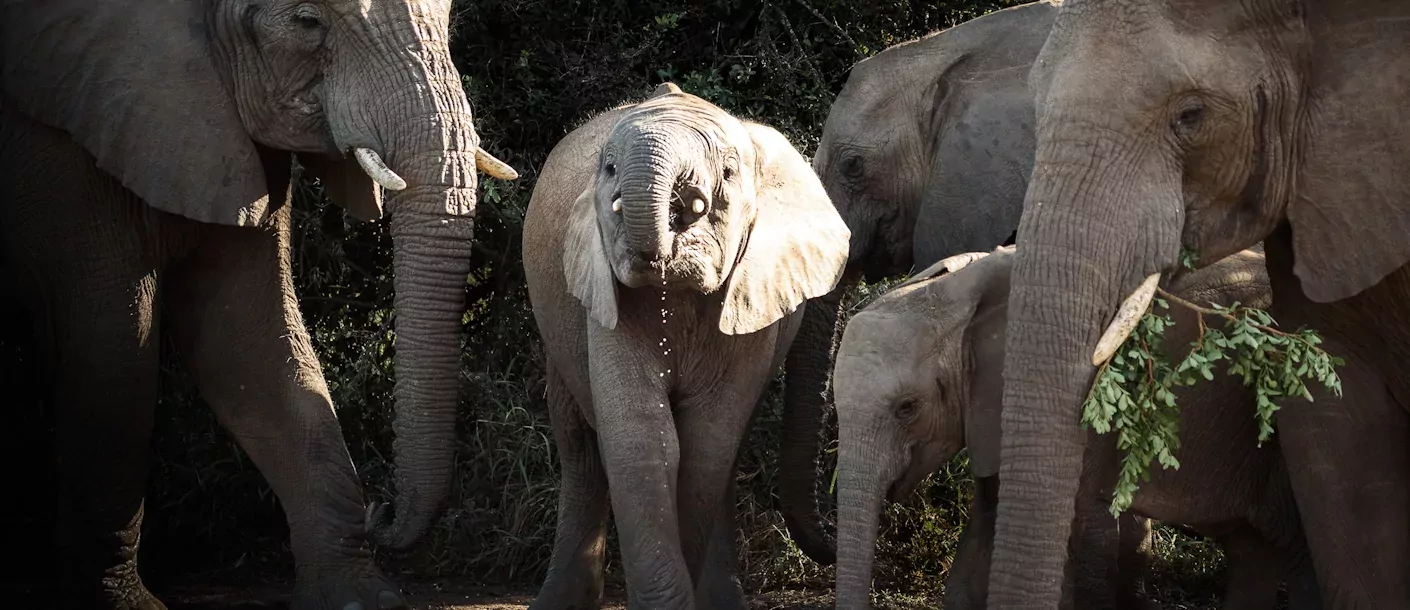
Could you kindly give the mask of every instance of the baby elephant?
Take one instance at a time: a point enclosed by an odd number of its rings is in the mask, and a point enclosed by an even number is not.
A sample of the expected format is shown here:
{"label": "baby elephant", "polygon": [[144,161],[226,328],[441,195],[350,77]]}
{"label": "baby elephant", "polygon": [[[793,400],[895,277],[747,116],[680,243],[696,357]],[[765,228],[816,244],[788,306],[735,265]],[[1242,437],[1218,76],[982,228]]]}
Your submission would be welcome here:
{"label": "baby elephant", "polygon": [[839,280],[847,257],[850,234],[807,162],[777,130],[739,120],[707,102],[666,83],[646,101],[608,111],[569,134],[551,153],[531,200],[524,226],[524,256],[530,298],[547,355],[547,396],[562,473],[557,534],[548,574],[532,609],[598,608],[609,494],[617,526],[631,609],[745,608],[735,571],[733,482],[736,455],[762,393],[796,333],[805,300],[829,292]]}
{"label": "baby elephant", "polygon": [[[839,428],[839,546],[837,609],[866,608],[877,528],[884,495],[897,502],[963,448],[968,447],[976,491],[971,516],[946,585],[945,608],[984,608],[998,487],[1006,311],[1014,249],[1002,248],[988,255],[977,253],[946,259],[878,299],[849,322],[837,353],[834,387]],[[1319,603],[1290,486],[1274,441],[1258,448],[1253,394],[1236,378],[1218,374],[1214,380],[1178,391],[1182,411],[1180,469],[1164,470],[1155,464],[1134,500],[1132,512],[1140,516],[1189,525],[1221,542],[1229,559],[1229,576],[1223,608],[1272,610],[1281,580],[1294,568],[1293,608],[1318,608]],[[1067,605],[1078,608],[1132,607],[1138,603],[1133,583],[1140,568],[1141,518],[1126,514],[1119,525],[1107,512],[1120,464],[1114,435],[1089,434],[1077,504]],[[1247,251],[1177,279],[1171,291],[1195,303],[1243,304],[1267,308],[1270,298],[1262,253]],[[1194,313],[1172,304],[1170,314],[1177,323],[1165,333],[1171,358],[1183,358],[1199,329]]]}

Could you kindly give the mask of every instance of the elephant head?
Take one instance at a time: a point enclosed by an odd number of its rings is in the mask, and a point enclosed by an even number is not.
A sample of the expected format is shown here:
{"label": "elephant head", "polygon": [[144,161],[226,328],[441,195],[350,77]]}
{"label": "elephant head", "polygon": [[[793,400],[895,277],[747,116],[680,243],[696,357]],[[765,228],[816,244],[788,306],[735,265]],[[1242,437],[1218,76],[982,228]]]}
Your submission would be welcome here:
{"label": "elephant head", "polygon": [[[1000,367],[983,367],[984,362],[1002,362],[1004,316],[1013,249],[1002,249],[989,256],[977,252],[946,259],[878,299],[850,320],[838,349],[834,385],[839,426],[837,608],[867,608],[882,498],[899,501],[910,495],[923,480],[969,444],[973,476],[982,478],[997,473],[999,452],[998,406],[1001,394]],[[971,408],[975,403],[996,405],[988,410]],[[964,272],[946,275],[974,261]]]}
{"label": "elephant head", "polygon": [[1009,241],[1017,226],[1033,156],[1033,99],[1027,84],[1028,69],[1041,48],[1057,9],[1045,0],[994,12],[925,38],[897,45],[856,64],[830,110],[813,165],[852,233],[847,279],[832,293],[809,303],[800,333],[790,353],[781,469],[790,475],[781,480],[780,499],[790,534],[803,552],[819,563],[831,563],[835,557],[819,514],[815,495],[818,448],[832,348],[841,325],[837,309],[844,293],[862,277],[871,283],[963,252],[986,251]]}
{"label": "elephant head", "polygon": [[397,324],[395,452],[397,500],[390,523],[369,522],[370,533],[382,544],[402,549],[414,542],[436,518],[450,483],[465,276],[469,271],[478,164],[499,177],[512,178],[514,172],[482,151],[448,46],[449,0],[395,0],[375,3],[355,0],[149,0],[138,2],[63,0],[7,0],[0,5],[0,79],[7,102],[34,119],[67,132],[95,158],[97,164],[153,208],[202,222],[241,226],[260,225],[286,197],[292,153],[320,177],[328,193],[358,219],[371,220],[383,215],[380,186],[395,192],[385,206],[392,217]]}
{"label": "elephant head", "polygon": [[1410,259],[1410,173],[1410,125],[1400,117],[1410,93],[1410,4],[1372,0],[1315,3],[1296,0],[1232,3],[1213,0],[1071,0],[1064,3],[1030,76],[1037,103],[1037,150],[1021,223],[1011,292],[1004,381],[1002,464],[990,598],[999,607],[1052,607],[1059,597],[1085,438],[1078,418],[1095,371],[1094,348],[1125,297],[1148,278],[1176,272],[1184,247],[1204,266],[1275,233],[1290,232],[1295,273],[1307,298],[1319,303],[1340,300],[1374,285]]}
{"label": "elephant head", "polygon": [[564,254],[565,275],[572,294],[583,302],[596,322],[609,330],[617,325],[617,285],[635,288],[649,286],[723,295],[718,330],[729,335],[755,333],[796,310],[802,302],[833,289],[845,263],[849,233],[808,164],[782,134],[766,126],[743,122],[704,100],[665,83],[652,98],[626,111],[615,123],[601,149],[593,179],[575,203]]}

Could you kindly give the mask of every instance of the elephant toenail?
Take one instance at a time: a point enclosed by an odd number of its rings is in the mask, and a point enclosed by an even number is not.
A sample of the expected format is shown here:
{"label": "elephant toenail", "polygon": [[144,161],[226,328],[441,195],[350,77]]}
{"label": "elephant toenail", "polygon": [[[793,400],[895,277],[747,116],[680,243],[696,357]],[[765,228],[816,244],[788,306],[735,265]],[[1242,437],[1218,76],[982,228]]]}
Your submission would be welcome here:
{"label": "elephant toenail", "polygon": [[383,590],[378,595],[378,605],[381,610],[387,610],[404,607],[404,603],[398,595],[392,591],[388,590]]}
{"label": "elephant toenail", "polygon": [[348,603],[343,606],[342,610],[365,610],[364,605],[359,601],[353,601]]}

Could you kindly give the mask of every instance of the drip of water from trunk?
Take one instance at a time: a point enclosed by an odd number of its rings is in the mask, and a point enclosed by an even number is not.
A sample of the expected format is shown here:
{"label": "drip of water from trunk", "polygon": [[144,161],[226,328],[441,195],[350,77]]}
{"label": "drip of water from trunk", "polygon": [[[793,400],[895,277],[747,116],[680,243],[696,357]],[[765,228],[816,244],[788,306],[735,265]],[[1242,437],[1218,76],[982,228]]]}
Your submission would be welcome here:
{"label": "drip of water from trunk", "polygon": [[[667,343],[668,341],[666,329],[667,319],[670,314],[666,303],[667,299],[667,289],[666,272],[664,266],[661,267],[661,306],[660,310],[662,329],[662,337],[658,347],[662,349],[663,360],[670,354],[671,350]],[[671,369],[667,368],[665,372],[660,374],[663,379],[667,374],[671,373]],[[665,408],[664,402],[659,404],[660,408]]]}

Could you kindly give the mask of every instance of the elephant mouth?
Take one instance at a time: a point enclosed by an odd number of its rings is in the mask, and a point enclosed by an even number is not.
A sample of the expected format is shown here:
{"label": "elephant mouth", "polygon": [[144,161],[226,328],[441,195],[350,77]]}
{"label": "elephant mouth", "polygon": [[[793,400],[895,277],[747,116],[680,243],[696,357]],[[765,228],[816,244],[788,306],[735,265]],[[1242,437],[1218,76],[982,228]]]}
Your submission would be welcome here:
{"label": "elephant mouth", "polygon": [[888,487],[887,498],[890,503],[901,503],[911,496],[920,485],[930,474],[924,470],[914,473],[908,472],[894,482]]}
{"label": "elephant mouth", "polygon": [[716,291],[722,283],[722,265],[723,249],[711,233],[703,227],[693,227],[671,235],[672,242],[671,253],[667,258],[652,258],[627,249],[619,281],[629,287],[655,286],[673,290],[689,290],[707,294]]}

